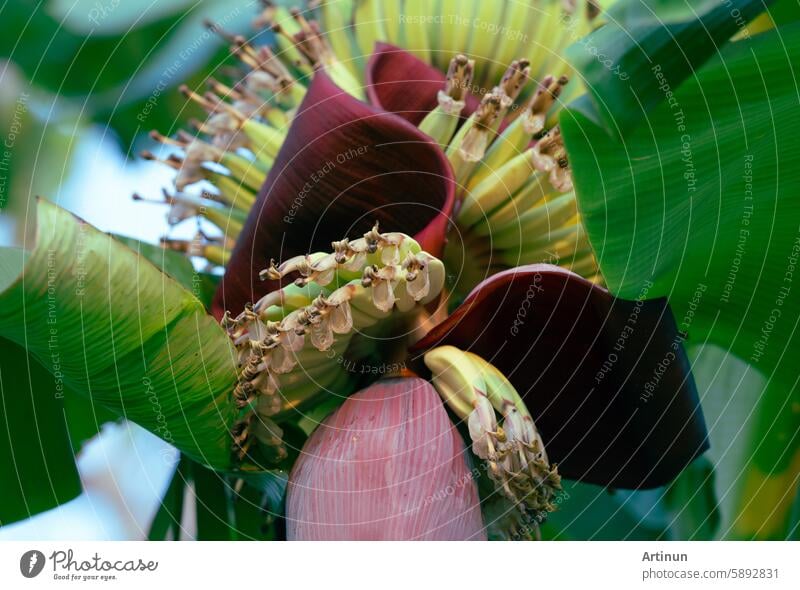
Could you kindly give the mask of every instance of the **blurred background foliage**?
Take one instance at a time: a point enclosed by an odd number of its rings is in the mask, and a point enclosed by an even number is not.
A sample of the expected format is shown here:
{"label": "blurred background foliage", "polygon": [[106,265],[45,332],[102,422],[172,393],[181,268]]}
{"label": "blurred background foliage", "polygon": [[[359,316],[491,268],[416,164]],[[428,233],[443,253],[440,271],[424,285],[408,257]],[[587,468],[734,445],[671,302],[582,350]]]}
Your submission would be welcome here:
{"label": "blurred background foliage", "polygon": [[[16,129],[12,165],[5,173],[2,206],[25,206],[35,194],[50,198],[103,230],[128,237],[125,242],[181,280],[191,281],[192,268],[186,259],[152,246],[167,229],[163,208],[130,202],[132,192],[154,195],[171,181],[171,174],[155,164],[136,160],[135,153],[149,146],[148,131],[174,132],[178,122],[202,114],[176,90],[182,82],[194,87],[227,66],[228,46],[203,25],[206,19],[222,24],[229,31],[252,35],[250,24],[260,4],[255,0],[13,0],[0,8],[0,129]],[[53,377],[17,346],[0,341],[0,394],[20,402],[0,406],[0,423],[8,426],[0,437],[0,468],[25,464],[12,491],[3,490],[0,538],[280,539],[284,533],[279,514],[286,479],[267,478],[242,487],[182,457],[164,442],[66,390],[62,399],[33,393],[54,390]],[[761,538],[760,529],[741,526],[743,473],[760,439],[753,412],[766,386],[764,379],[726,351],[710,346],[690,349],[711,440],[711,450],[665,489],[621,492],[565,481],[568,497],[541,530],[545,539],[716,539]],[[800,19],[799,0],[780,0],[749,26],[753,33]],[[800,539],[800,493],[790,501],[790,517],[781,530],[766,537]],[[8,367],[28,366],[27,384],[2,379]],[[0,217],[0,245],[11,238]],[[26,440],[24,459],[10,441]],[[669,8],[670,0],[651,0],[649,6]],[[204,296],[211,296],[213,283],[204,286]],[[29,520],[21,519],[51,508]]]}
{"label": "blurred background foliage", "polygon": [[[2,11],[0,55],[12,60],[33,87],[78,109],[87,121],[110,126],[118,136],[122,146],[130,147],[139,135],[153,128],[169,130],[178,116],[185,116],[186,101],[175,89],[181,83],[199,83],[223,63],[228,52],[226,45],[202,25],[206,19],[222,24],[231,31],[247,32],[257,4],[251,0],[145,0],[133,2],[118,0],[20,0],[4,5]],[[149,102],[157,102],[157,107],[148,108]]]}

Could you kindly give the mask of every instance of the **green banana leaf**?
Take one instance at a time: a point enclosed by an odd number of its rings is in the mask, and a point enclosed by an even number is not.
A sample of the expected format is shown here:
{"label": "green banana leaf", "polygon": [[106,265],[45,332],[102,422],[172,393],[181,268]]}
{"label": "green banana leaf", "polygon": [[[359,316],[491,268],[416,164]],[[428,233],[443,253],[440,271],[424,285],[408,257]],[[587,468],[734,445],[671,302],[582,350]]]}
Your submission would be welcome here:
{"label": "green banana leaf", "polygon": [[280,470],[269,470],[259,473],[245,473],[241,474],[244,484],[240,491],[233,497],[233,507],[235,516],[237,537],[240,540],[285,540],[285,522],[283,518],[285,511],[285,498],[288,479],[288,473]]}
{"label": "green banana leaf", "polygon": [[179,540],[187,535],[182,526],[185,493],[189,492],[189,498],[194,500],[197,529],[196,540],[274,540],[286,537],[277,525],[284,510],[283,505],[288,475],[280,470],[268,470],[261,472],[242,472],[235,476],[221,474],[210,470],[182,455],[150,526],[147,540]]}
{"label": "green banana leaf", "polygon": [[580,211],[609,289],[623,298],[668,296],[681,330],[688,333],[690,343],[712,343],[730,351],[764,375],[768,382],[758,403],[757,432],[742,503],[769,503],[770,526],[741,519],[739,536],[780,537],[800,471],[800,391],[796,369],[790,356],[800,345],[800,287],[796,286],[800,241],[800,209],[795,198],[800,190],[800,157],[797,70],[791,57],[800,53],[800,26],[793,24],[732,43],[675,91],[674,98],[651,110],[637,130],[618,142],[576,109],[562,114],[561,124],[574,173]]}
{"label": "green banana leaf", "polygon": [[239,477],[214,472],[191,461],[189,465],[194,484],[193,493],[197,518],[197,540],[273,540],[286,536],[275,527],[279,516],[283,514],[285,493],[288,476],[285,471],[269,470],[257,473],[241,473]]}
{"label": "green banana leaf", "polygon": [[800,20],[800,2],[797,0],[777,0],[773,6],[769,11],[770,16],[775,25],[782,25],[799,20]]}
{"label": "green banana leaf", "polygon": [[671,538],[678,540],[713,540],[719,529],[721,518],[715,488],[715,470],[713,464],[705,457],[700,457],[686,468],[677,479],[670,484],[664,492],[663,501],[669,513]]}
{"label": "green banana leaf", "polygon": [[665,99],[665,92],[657,74],[663,75],[673,88],[689,77],[736,32],[763,11],[769,0],[733,0],[724,3],[717,0],[690,1],[686,0],[621,0],[608,9],[606,24],[567,48],[567,58],[580,76],[589,93],[596,118],[609,134],[622,136],[642,123],[650,109]]}
{"label": "green banana leaf", "polygon": [[196,511],[197,533],[197,540],[204,540],[227,541],[236,540],[236,532],[232,507],[232,499],[233,491],[224,475],[205,468],[193,462],[191,470],[194,487],[194,496]]}
{"label": "green banana leaf", "polygon": [[58,379],[46,371],[19,346],[0,337],[0,440],[0,472],[3,481],[0,496],[0,527],[67,502],[80,494],[82,490],[67,429],[63,400],[64,394],[63,386]]}
{"label": "green banana leaf", "polygon": [[24,347],[50,371],[59,370],[65,385],[90,397],[92,401],[142,425],[202,464],[221,470],[231,468],[230,433],[236,412],[230,397],[237,376],[230,339],[192,293],[121,243],[47,201],[38,200],[35,242],[26,244],[28,253],[6,249],[5,258],[17,256],[24,267],[19,276],[0,274],[0,335]]}
{"label": "green banana leaf", "polygon": [[789,529],[789,533],[787,536],[787,540],[797,541],[800,540],[800,488],[793,504]]}
{"label": "green banana leaf", "polygon": [[203,303],[205,307],[209,310],[212,299],[220,280],[222,276],[196,270],[190,260],[182,253],[170,250],[129,237],[114,234],[113,237],[130,248],[135,252],[151,262],[158,268],[170,276],[187,289]]}
{"label": "green banana leaf", "polygon": [[[92,402],[90,398],[80,394],[65,386],[63,400],[67,426],[72,447],[76,454],[80,453],[86,443],[95,437],[100,432],[103,425],[107,423],[117,421],[120,417],[108,409]],[[46,369],[41,370],[47,373]]]}
{"label": "green banana leaf", "polygon": [[559,504],[557,511],[549,515],[542,529],[543,539],[555,540],[713,540],[719,528],[720,515],[714,483],[714,466],[702,456],[692,463],[666,488],[632,491],[610,490],[579,482],[563,480],[566,501]]}
{"label": "green banana leaf", "polygon": [[595,485],[563,480],[565,499],[554,513],[549,514],[541,530],[543,540],[596,540],[601,541],[626,540],[647,541],[668,539],[669,535],[669,521],[660,500],[660,490],[624,492],[606,489]]}
{"label": "green banana leaf", "polygon": [[181,456],[149,528],[147,540],[154,541],[169,540],[180,540],[182,531],[181,527],[184,495],[188,481],[188,460],[185,456]]}

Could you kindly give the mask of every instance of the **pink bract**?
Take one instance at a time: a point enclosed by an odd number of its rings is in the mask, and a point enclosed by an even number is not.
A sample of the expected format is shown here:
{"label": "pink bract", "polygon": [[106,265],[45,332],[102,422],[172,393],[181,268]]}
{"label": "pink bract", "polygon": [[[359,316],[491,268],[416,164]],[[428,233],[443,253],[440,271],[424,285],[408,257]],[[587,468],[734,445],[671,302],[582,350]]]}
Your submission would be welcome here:
{"label": "pink bract", "polygon": [[417,378],[383,380],[352,396],[313,433],[291,473],[287,496],[287,537],[291,540],[486,540],[486,535],[480,511],[475,475],[481,472],[470,470],[464,445],[431,383]]}

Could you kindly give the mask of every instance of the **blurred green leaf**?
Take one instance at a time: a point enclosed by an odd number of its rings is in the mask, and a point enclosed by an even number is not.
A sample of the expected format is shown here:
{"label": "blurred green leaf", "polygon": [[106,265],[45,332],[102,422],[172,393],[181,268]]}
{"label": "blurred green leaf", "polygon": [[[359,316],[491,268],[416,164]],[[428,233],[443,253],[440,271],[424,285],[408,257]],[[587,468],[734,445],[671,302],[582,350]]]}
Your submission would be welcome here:
{"label": "blurred green leaf", "polygon": [[269,470],[261,472],[240,472],[235,476],[241,479],[249,486],[259,491],[263,496],[263,505],[269,510],[282,513],[284,505],[286,489],[288,480],[288,472],[280,470]]}
{"label": "blurred green leaf", "polygon": [[701,457],[686,467],[676,480],[671,483],[664,495],[664,502],[670,513],[670,527],[673,538],[679,540],[713,540],[719,528],[721,518],[715,491],[714,467],[707,458]]}
{"label": "blurred green leaf", "polygon": [[[0,430],[0,479],[3,483],[0,492],[0,527],[60,505],[78,496],[82,490],[67,430],[63,404],[63,380],[57,371],[55,377],[47,371],[21,347],[0,337]],[[60,361],[57,356],[50,358],[56,369]]]}
{"label": "blurred green leaf", "polygon": [[205,272],[198,272],[199,284],[194,283],[192,289],[198,298],[202,301],[206,308],[210,310],[212,300],[215,294],[222,277],[220,276],[222,275]]}
{"label": "blurred green leaf", "polygon": [[181,456],[168,486],[151,524],[148,534],[148,540],[164,540],[168,538],[168,534],[172,533],[171,540],[180,540],[184,493],[188,479],[188,461],[185,457]]}
{"label": "blurred green leaf", "polygon": [[118,420],[119,416],[115,414],[108,409],[95,403],[89,398],[66,386],[63,401],[69,435],[72,446],[76,454],[80,453],[85,443],[95,437],[100,431],[104,424]]}
{"label": "blurred green leaf", "polygon": [[66,28],[79,35],[97,34],[107,36],[122,36],[131,29],[143,26],[166,17],[175,15],[190,9],[196,4],[196,0],[156,0],[133,2],[121,0],[51,0],[46,8],[46,12]]}
{"label": "blurred green leaf", "polygon": [[104,92],[127,83],[157,47],[177,29],[184,15],[173,15],[127,31],[123,35],[108,37],[73,33],[40,7],[43,3],[35,0],[19,0],[3,5],[0,43],[0,55],[11,59],[19,65],[33,84],[60,96],[84,97]]}
{"label": "blurred green leaf", "polygon": [[668,525],[659,503],[660,494],[658,491],[634,492],[611,491],[598,486],[565,480],[563,483],[566,499],[558,505],[558,510],[550,514],[542,527],[542,538],[548,540],[655,540],[668,538]]}
{"label": "blurred green leaf", "polygon": [[225,28],[237,33],[247,33],[256,9],[251,0],[212,0],[200,3],[183,0],[160,0],[144,5],[134,2],[73,0],[52,1],[43,9],[43,3],[35,0],[17,0],[0,7],[0,57],[9,58],[20,66],[33,85],[58,97],[59,105],[72,98],[86,116],[100,123],[111,123],[127,146],[142,131],[158,127],[168,133],[174,131],[176,119],[189,117],[194,110],[175,89],[181,82],[198,83],[219,66],[228,54],[225,42],[204,27],[205,18],[224,24]]}
{"label": "blurred green leaf", "polygon": [[769,11],[770,16],[774,23],[778,26],[800,20],[800,0],[776,0],[776,1]]}
{"label": "blurred green leaf", "polygon": [[[619,0],[607,9],[607,13],[615,21],[629,25],[651,24],[655,21],[667,24],[681,22],[692,21],[714,9],[720,4],[719,0],[694,0],[690,2],[683,0]],[[732,10],[738,7],[731,3],[728,8]]]}
{"label": "blurred green leaf", "polygon": [[606,132],[613,135],[623,135],[646,121],[650,109],[666,99],[663,80],[674,89],[686,79],[738,30],[762,11],[771,0],[732,0],[726,4],[711,0],[692,2],[686,0],[621,0],[608,9],[608,23],[568,48],[566,57],[581,76]]}
{"label": "blurred green leaf", "polygon": [[259,473],[239,473],[245,484],[233,500],[237,537],[241,540],[285,540],[284,514],[285,510],[285,496],[288,479],[288,474],[284,471],[273,470]]}
{"label": "blurred green leaf", "polygon": [[236,533],[233,524],[233,512],[231,499],[233,492],[224,475],[206,468],[196,463],[191,463],[192,478],[194,483],[194,495],[196,507],[197,529],[197,540],[219,540],[223,541],[236,540]]}
{"label": "blurred green leaf", "polygon": [[303,411],[301,416],[297,419],[297,426],[304,432],[307,437],[311,435],[322,422],[344,403],[346,397],[336,395],[334,396],[328,396],[322,399],[307,410]]}
{"label": "blurred green leaf", "polygon": [[0,246],[18,244],[26,234],[34,231],[33,220],[36,216],[29,206],[35,196],[41,195],[52,200],[58,200],[60,196],[60,186],[69,175],[75,136],[83,127],[81,119],[70,112],[46,113],[47,119],[42,118],[42,98],[22,76],[17,67],[12,63],[0,61],[0,128],[3,139],[0,148]]}
{"label": "blurred green leaf", "polygon": [[786,538],[787,540],[800,541],[800,486],[798,486],[797,493],[793,505],[789,525],[789,532]]}
{"label": "blurred green leaf", "polygon": [[283,515],[262,508],[262,493],[254,488],[245,485],[239,493],[234,497],[233,504],[235,519],[235,526],[237,539],[246,541],[257,540],[284,540],[285,534],[282,530],[286,527],[279,526],[282,522]]}

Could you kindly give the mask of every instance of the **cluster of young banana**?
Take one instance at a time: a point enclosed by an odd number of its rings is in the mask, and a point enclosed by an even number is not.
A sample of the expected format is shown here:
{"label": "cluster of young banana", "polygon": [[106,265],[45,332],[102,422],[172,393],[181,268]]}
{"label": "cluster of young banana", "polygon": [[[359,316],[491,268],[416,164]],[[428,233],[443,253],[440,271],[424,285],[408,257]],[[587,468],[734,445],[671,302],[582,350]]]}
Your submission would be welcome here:
{"label": "cluster of young banana", "polygon": [[530,77],[530,64],[523,59],[513,61],[498,86],[484,96],[477,110],[458,128],[459,117],[465,105],[463,88],[470,87],[475,63],[461,54],[451,60],[445,89],[439,93],[439,105],[421,122],[420,127],[444,147],[456,174],[461,203],[456,218],[458,238],[450,241],[456,246],[470,248],[469,257],[482,268],[503,268],[541,262],[563,266],[592,280],[599,280],[597,264],[579,217],[567,156],[560,130],[557,126],[545,131],[547,118],[556,105],[568,81],[566,76],[544,78],[521,112],[501,131],[499,126]]}
{"label": "cluster of young banana", "polygon": [[[478,186],[490,176],[499,176],[498,172],[504,168],[502,178],[519,186],[535,172],[547,173],[551,185],[562,192],[571,191],[572,183],[562,138],[557,127],[542,136],[549,111],[555,105],[568,81],[568,76],[545,76],[520,112],[512,112],[506,128],[499,134],[499,129],[531,77],[529,60],[518,59],[511,62],[499,84],[483,95],[480,104],[461,127],[456,130],[460,114],[466,104],[464,100],[465,89],[471,88],[475,67],[473,61],[460,54],[451,59],[444,90],[438,93],[438,106],[427,115],[419,127],[444,147],[456,173],[456,180],[467,189]],[[471,190],[466,190],[463,195],[466,199],[465,205],[470,203]]]}
{"label": "cluster of young banana", "polygon": [[326,391],[342,396],[350,394],[341,387],[348,381],[348,365],[343,359],[352,337],[396,312],[402,314],[413,312],[438,297],[444,285],[445,269],[440,261],[423,250],[415,240],[402,233],[379,233],[377,225],[360,239],[334,242],[330,253],[321,252],[292,258],[279,265],[271,264],[261,277],[276,280],[296,275],[293,283],[272,292],[234,318],[226,313],[222,321],[237,351],[240,374],[232,397],[242,414],[234,433],[235,452],[242,459],[253,440],[251,434],[278,459],[285,455],[280,429],[272,418]]}
{"label": "cluster of young banana", "polygon": [[[451,410],[467,423],[474,453],[486,462],[488,475],[494,481],[498,491],[530,520],[556,509],[554,503],[561,488],[560,479],[555,465],[550,465],[542,439],[526,406],[513,386],[497,368],[477,355],[451,346],[442,346],[429,350],[424,357],[424,362],[432,373],[432,383]],[[503,417],[502,424],[498,423],[497,414]]]}

